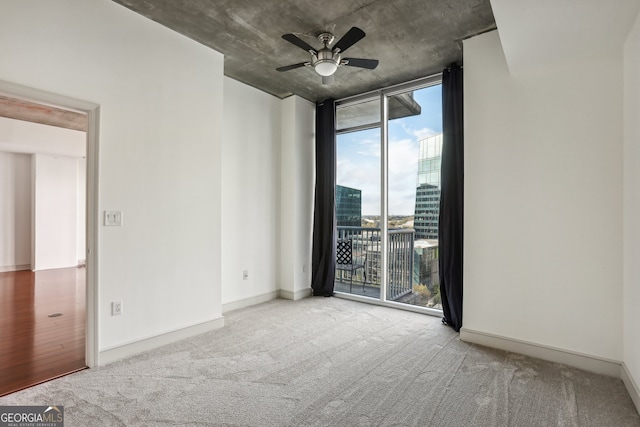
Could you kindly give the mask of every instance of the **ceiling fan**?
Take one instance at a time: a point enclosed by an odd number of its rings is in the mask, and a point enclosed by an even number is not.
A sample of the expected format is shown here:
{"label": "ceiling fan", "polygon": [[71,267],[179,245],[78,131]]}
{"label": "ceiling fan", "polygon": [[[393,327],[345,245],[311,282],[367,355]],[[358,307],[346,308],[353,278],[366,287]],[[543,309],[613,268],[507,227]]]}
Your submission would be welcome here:
{"label": "ceiling fan", "polygon": [[329,84],[333,82],[334,78],[334,74],[338,67],[343,65],[374,70],[380,61],[372,59],[348,58],[342,58],[341,54],[360,40],[365,37],[364,31],[357,27],[353,27],[332,47],[330,47],[335,38],[332,33],[324,32],[319,34],[318,39],[322,42],[324,47],[318,51],[294,34],[286,34],[282,36],[283,39],[293,44],[310,53],[311,57],[310,61],[303,62],[287,66],[280,67],[275,70],[279,71],[287,71],[306,66],[313,67],[317,74],[322,76],[322,84]]}

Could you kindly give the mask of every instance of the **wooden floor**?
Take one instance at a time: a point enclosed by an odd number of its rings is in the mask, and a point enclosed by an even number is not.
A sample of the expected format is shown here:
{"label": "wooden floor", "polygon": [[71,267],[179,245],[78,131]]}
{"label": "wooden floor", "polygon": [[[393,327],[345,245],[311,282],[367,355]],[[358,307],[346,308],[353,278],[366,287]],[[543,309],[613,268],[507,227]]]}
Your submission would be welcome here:
{"label": "wooden floor", "polygon": [[34,272],[24,271],[0,273],[0,396],[79,370],[85,368],[85,268],[67,268]]}

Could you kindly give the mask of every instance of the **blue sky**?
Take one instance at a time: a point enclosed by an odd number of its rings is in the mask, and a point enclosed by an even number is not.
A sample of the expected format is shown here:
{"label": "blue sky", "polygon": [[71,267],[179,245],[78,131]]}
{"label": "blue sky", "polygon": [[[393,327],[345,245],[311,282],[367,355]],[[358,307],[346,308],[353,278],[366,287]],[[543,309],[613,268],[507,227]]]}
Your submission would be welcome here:
{"label": "blue sky", "polygon": [[[414,211],[419,149],[419,140],[442,132],[441,85],[439,85],[414,91],[414,98],[422,108],[420,115],[390,121],[389,126],[389,215],[413,215]],[[380,129],[369,130],[339,135],[337,139],[337,184],[362,190],[362,215],[380,215]]]}

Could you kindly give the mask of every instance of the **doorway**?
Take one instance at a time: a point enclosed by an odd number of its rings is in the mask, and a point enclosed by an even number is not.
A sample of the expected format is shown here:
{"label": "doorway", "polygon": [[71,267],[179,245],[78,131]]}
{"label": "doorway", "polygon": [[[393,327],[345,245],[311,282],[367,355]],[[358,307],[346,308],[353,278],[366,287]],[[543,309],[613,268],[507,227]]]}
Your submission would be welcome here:
{"label": "doorway", "polygon": [[[28,166],[29,184],[22,184],[22,194],[27,186],[31,189],[28,219],[31,236],[28,262],[25,263],[24,245],[14,244],[13,265],[4,258],[0,271],[0,304],[7,315],[0,317],[3,326],[0,330],[0,369],[9,371],[0,373],[0,396],[81,369],[97,365],[97,295],[96,291],[97,193],[97,130],[99,107],[95,104],[0,81],[0,120],[11,120],[12,134],[19,130],[30,130],[25,134],[33,136],[30,147],[25,147],[25,138],[21,138],[22,145],[0,139],[0,149],[7,164]],[[79,154],[77,148],[41,135],[45,130],[60,134],[82,134]],[[12,224],[1,224],[5,228],[13,226],[12,233],[24,235],[24,207],[17,209],[25,200],[15,203],[14,217],[20,218]],[[56,183],[66,185],[66,191],[50,192]],[[63,236],[58,228],[66,229],[69,233]],[[24,177],[24,170],[15,172]]]}

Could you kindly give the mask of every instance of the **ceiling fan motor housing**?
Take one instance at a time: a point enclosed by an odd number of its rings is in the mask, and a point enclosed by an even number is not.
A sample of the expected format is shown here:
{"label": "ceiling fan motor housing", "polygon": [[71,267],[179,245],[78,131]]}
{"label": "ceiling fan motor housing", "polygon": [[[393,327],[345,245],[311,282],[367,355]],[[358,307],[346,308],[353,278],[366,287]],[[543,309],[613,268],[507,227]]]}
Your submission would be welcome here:
{"label": "ceiling fan motor housing", "polygon": [[317,37],[324,46],[326,49],[334,40],[334,36],[332,33],[324,32],[320,33]]}
{"label": "ceiling fan motor housing", "polygon": [[333,34],[326,32],[318,34],[318,39],[323,43],[324,47],[316,53],[312,52],[312,59],[311,64],[319,75],[326,77],[333,75],[340,63],[340,56],[339,51],[334,51],[328,46],[333,42],[334,38]]}

